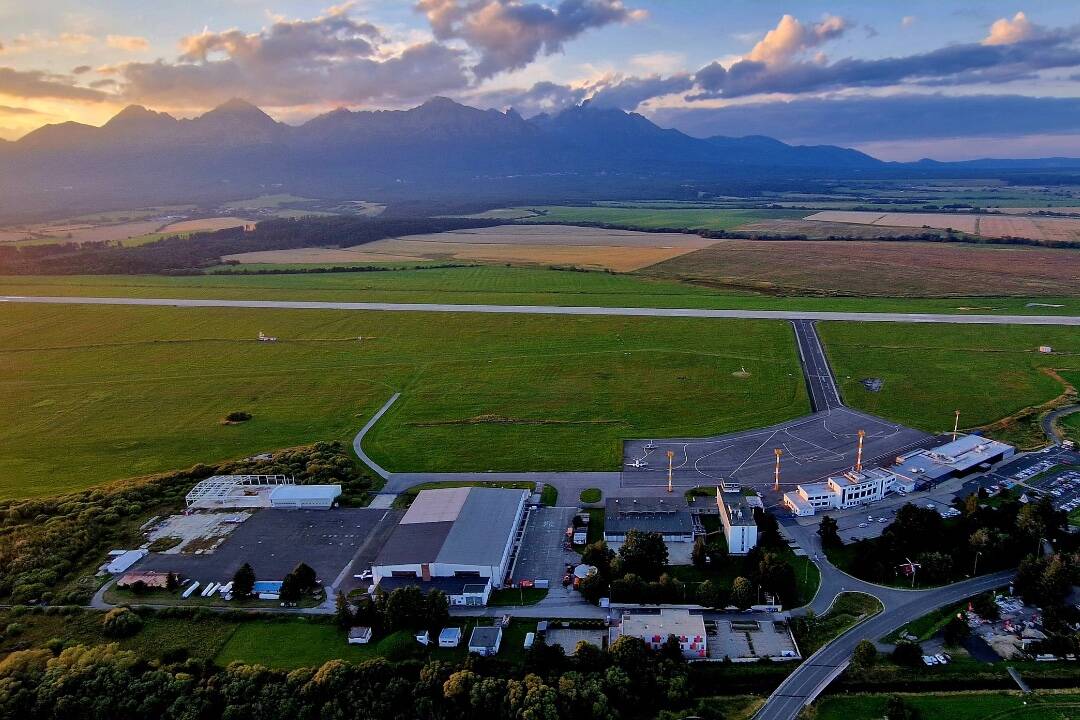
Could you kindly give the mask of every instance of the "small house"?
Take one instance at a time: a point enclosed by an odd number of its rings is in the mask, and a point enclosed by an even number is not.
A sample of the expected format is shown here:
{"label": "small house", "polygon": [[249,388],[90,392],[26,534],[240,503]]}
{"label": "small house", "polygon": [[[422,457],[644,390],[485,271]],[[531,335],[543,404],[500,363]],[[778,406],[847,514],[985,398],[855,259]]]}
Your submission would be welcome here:
{"label": "small house", "polygon": [[348,644],[368,644],[372,638],[372,629],[367,626],[356,626],[349,629],[348,636]]}
{"label": "small house", "polygon": [[442,629],[439,635],[438,640],[439,647],[446,648],[455,648],[460,645],[462,632],[460,627],[448,627]]}
{"label": "small house", "polygon": [[475,627],[471,634],[468,647],[469,652],[484,656],[493,656],[499,652],[503,633],[501,627]]}

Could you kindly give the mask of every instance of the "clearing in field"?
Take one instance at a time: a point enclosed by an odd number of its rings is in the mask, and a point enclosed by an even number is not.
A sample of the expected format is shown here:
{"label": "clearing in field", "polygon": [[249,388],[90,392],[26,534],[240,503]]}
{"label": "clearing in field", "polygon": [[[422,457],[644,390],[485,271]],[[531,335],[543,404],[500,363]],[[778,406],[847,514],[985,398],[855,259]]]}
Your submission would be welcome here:
{"label": "clearing in field", "polygon": [[640,270],[640,274],[708,285],[792,293],[822,293],[870,296],[1004,296],[1068,295],[1080,291],[1080,251],[1065,249],[935,243],[898,243],[863,241],[763,241],[722,240],[711,246]]}
{"label": "clearing in field", "polygon": [[[403,395],[367,438],[364,446],[376,461],[392,470],[617,470],[623,437],[715,434],[779,421],[805,413],[807,401],[789,324],[771,321],[268,310],[259,309],[0,305],[0,362],[7,369],[0,381],[0,497],[48,495],[110,481],[322,440],[349,440],[395,390]],[[234,409],[251,413],[251,421],[223,426],[219,420]],[[274,344],[257,341],[259,331],[280,338]],[[742,380],[731,375],[744,366],[751,376]]]}
{"label": "clearing in field", "polygon": [[940,213],[886,213],[855,211],[823,211],[808,216],[804,219],[809,222],[845,223],[877,226],[950,229],[985,237],[1018,237],[1051,242],[1074,241],[1080,239],[1080,218],[1029,217]]}
{"label": "clearing in field", "polygon": [[[844,401],[851,406],[931,433],[951,429],[954,410],[959,409],[961,428],[973,428],[989,424],[1026,408],[1045,403],[1061,395],[1064,387],[1051,371],[1080,371],[1080,334],[1072,327],[1001,325],[987,326],[826,322],[818,325]],[[869,377],[883,380],[880,390],[872,393],[861,381]],[[1005,429],[1002,438],[1030,442],[1041,437],[1036,428],[1034,437],[1011,437]],[[1037,350],[1042,345],[1052,346],[1054,353],[1044,355]]]}
{"label": "clearing in field", "polygon": [[691,234],[675,233],[652,233],[582,227],[507,225],[385,239],[348,248],[305,248],[237,254],[224,258],[242,263],[355,263],[418,260],[472,261],[534,265],[559,265],[621,271],[631,271],[707,246],[710,241]]}

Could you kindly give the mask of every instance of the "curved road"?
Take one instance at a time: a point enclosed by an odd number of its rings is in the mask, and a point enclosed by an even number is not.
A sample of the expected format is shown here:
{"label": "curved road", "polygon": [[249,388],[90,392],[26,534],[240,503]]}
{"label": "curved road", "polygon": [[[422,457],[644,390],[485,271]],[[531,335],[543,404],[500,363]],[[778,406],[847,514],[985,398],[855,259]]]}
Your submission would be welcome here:
{"label": "curved road", "polygon": [[626,316],[799,320],[973,324],[1063,325],[1080,326],[1080,316],[998,315],[975,314],[969,315],[914,313],[781,311],[718,309],[598,307],[422,303],[393,303],[227,300],[222,299],[30,296],[0,296],[0,302],[90,305],[167,306],[186,308],[213,307],[245,308],[381,311],[537,314],[587,316]]}
{"label": "curved road", "polygon": [[1060,445],[1063,438],[1063,433],[1059,432],[1056,424],[1059,419],[1065,416],[1080,412],[1080,404],[1074,404],[1053,410],[1043,417],[1042,422],[1042,427],[1045,435],[1051,443]]}

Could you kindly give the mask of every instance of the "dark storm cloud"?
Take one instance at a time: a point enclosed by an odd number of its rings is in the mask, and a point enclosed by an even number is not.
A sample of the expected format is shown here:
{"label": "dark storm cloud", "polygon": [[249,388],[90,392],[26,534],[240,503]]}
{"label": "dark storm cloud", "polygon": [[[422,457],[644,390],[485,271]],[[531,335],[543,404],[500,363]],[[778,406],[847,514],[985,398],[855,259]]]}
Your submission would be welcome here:
{"label": "dark storm cloud", "polygon": [[70,77],[34,70],[22,71],[7,67],[0,67],[0,94],[23,98],[48,98],[89,101],[100,101],[105,99],[105,94],[99,91],[75,85]]}

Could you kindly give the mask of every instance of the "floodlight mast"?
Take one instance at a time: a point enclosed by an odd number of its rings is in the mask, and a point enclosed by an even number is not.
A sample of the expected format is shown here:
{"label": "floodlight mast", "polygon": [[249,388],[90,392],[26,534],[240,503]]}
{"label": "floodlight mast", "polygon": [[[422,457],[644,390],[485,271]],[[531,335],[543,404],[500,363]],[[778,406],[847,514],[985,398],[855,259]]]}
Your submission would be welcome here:
{"label": "floodlight mast", "polygon": [[668,475],[668,479],[667,492],[669,493],[673,492],[673,462],[674,452],[669,449],[666,453],[669,462]]}
{"label": "floodlight mast", "polygon": [[960,412],[959,408],[955,412],[954,427],[952,435],[952,439],[954,442],[957,440],[958,432],[958,427]]}
{"label": "floodlight mast", "polygon": [[778,448],[773,450],[776,457],[774,475],[774,491],[779,493],[780,487],[780,460],[782,453],[781,449]]}
{"label": "floodlight mast", "polygon": [[865,430],[858,430],[858,438],[857,455],[855,465],[855,472],[861,472],[862,468],[862,461],[863,445],[865,434]]}

